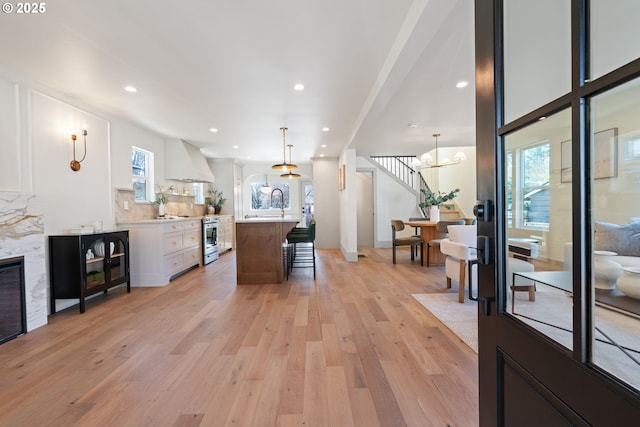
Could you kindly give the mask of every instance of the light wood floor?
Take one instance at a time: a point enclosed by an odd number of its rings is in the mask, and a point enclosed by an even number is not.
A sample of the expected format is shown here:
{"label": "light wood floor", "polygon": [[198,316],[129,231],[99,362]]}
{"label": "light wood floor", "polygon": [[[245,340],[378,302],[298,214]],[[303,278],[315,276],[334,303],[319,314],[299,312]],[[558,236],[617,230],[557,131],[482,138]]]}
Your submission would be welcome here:
{"label": "light wood floor", "polygon": [[404,426],[477,426],[478,412],[477,355],[412,298],[410,293],[445,292],[443,267],[424,267],[409,261],[409,253],[399,250],[397,266],[391,263],[391,249],[371,249],[356,263],[345,262],[337,250],[318,250],[317,281],[313,281],[310,269],[296,269],[285,285],[235,286],[235,253],[224,254],[218,261],[193,271],[160,288],[133,288],[130,295],[119,287],[89,303],[85,314],[79,314],[76,307],[49,317],[50,324],[0,346],[0,426],[339,426],[387,427]]}

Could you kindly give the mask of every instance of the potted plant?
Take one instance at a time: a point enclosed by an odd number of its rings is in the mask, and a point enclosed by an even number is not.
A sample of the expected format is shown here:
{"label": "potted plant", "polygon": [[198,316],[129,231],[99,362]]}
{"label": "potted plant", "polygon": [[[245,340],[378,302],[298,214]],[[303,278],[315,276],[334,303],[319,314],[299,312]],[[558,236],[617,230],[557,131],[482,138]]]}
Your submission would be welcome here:
{"label": "potted plant", "polygon": [[158,190],[156,194],[156,198],[154,203],[158,204],[158,216],[163,218],[165,214],[164,210],[165,206],[168,201],[168,195],[173,192],[174,186],[170,185],[164,192],[161,186],[157,184]]}
{"label": "potted plant", "polygon": [[438,222],[440,217],[439,206],[444,203],[451,200],[455,199],[455,198],[460,190],[458,189],[453,190],[447,193],[445,193],[438,191],[437,193],[424,188],[420,190],[424,196],[424,201],[418,205],[422,208],[429,207],[429,220],[433,222]]}
{"label": "potted plant", "polygon": [[209,186],[207,191],[209,195],[205,200],[205,202],[209,207],[213,207],[214,214],[219,214],[222,206],[227,199],[223,196],[223,192]]}

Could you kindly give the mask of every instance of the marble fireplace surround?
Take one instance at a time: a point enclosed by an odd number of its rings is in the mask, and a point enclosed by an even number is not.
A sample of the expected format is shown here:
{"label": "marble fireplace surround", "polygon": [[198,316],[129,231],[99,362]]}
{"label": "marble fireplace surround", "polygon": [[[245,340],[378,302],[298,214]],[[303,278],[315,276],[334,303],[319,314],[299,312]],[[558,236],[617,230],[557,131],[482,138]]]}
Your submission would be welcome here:
{"label": "marble fireplace surround", "polygon": [[47,324],[48,306],[48,289],[46,275],[44,221],[42,207],[33,194],[27,194],[11,192],[0,192],[0,259],[24,256],[27,332]]}

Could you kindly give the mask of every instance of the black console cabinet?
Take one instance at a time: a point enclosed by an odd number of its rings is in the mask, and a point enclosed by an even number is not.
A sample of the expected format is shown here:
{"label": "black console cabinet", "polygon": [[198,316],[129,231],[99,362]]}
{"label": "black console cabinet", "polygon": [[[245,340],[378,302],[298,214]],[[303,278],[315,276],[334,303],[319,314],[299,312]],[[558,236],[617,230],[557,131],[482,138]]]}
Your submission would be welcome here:
{"label": "black console cabinet", "polygon": [[102,292],[106,293],[109,288],[121,285],[126,283],[128,293],[130,289],[129,233],[125,230],[119,231],[77,235],[61,235],[49,236],[50,282],[51,289],[50,298],[51,315],[56,312],[56,299],[67,299],[78,298],[80,313],[85,312],[85,301],[86,297]]}

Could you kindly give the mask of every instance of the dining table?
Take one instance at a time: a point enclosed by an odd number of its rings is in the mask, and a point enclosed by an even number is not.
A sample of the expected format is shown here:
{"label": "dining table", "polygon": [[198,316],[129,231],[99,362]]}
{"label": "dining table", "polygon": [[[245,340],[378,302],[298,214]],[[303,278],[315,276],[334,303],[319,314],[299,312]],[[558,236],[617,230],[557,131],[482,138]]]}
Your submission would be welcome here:
{"label": "dining table", "polygon": [[[408,221],[403,221],[406,226],[410,226],[419,229],[419,234],[424,243],[425,255],[427,250],[431,251],[429,255],[430,265],[444,265],[445,257],[440,251],[439,247],[428,248],[428,244],[430,240],[447,237],[445,233],[441,233],[436,230],[436,224],[438,223],[426,220],[410,220]],[[428,263],[424,263],[425,267]]]}

